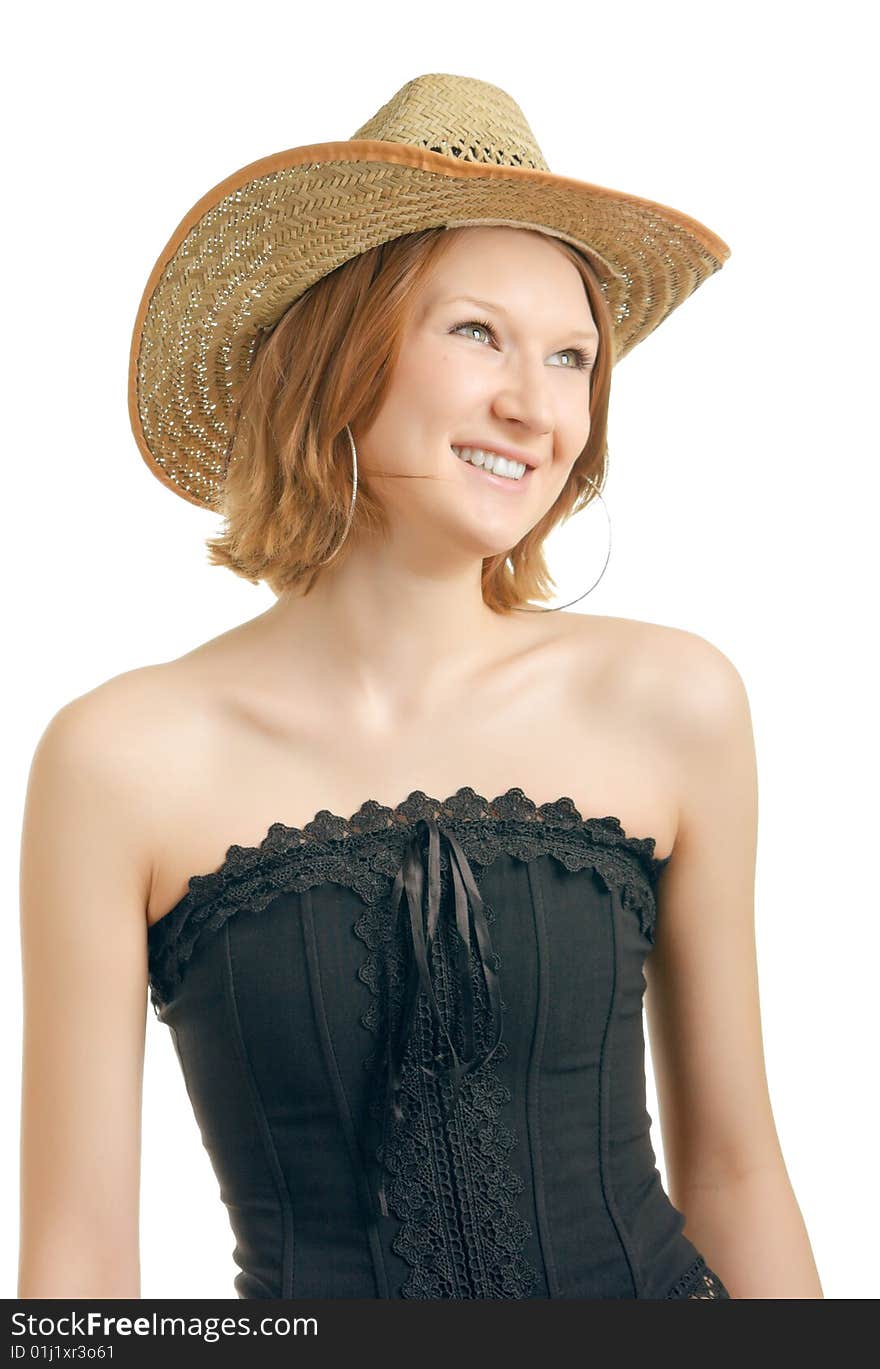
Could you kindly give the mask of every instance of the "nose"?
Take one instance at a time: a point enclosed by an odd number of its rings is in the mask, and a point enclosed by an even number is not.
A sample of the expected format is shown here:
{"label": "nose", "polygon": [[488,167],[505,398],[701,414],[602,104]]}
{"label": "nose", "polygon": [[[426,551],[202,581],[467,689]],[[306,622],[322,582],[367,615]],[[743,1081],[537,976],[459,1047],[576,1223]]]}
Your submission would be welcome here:
{"label": "nose", "polygon": [[499,382],[493,405],[495,412],[502,418],[517,422],[538,435],[550,433],[553,429],[554,415],[551,397],[551,379],[546,376],[546,365],[543,360],[535,363],[525,359],[518,366],[513,364],[504,370],[503,378]]}

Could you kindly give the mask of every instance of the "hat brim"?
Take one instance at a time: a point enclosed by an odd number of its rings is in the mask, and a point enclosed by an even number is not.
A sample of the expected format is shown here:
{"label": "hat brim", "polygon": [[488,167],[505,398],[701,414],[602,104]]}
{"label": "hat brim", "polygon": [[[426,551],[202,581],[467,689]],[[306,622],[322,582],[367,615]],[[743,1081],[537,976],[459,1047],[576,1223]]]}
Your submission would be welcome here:
{"label": "hat brim", "polygon": [[175,229],[151,271],[138,309],[130,351],[128,393],[130,421],[140,451],[155,477],[189,502],[212,508],[222,485],[231,409],[248,370],[256,337],[316,281],[351,258],[393,238],[435,227],[499,225],[536,229],[570,243],[587,257],[600,280],[612,320],[616,363],[727,261],[731,248],[704,224],[664,204],[542,170],[461,160],[408,144],[350,139],[294,148],[258,160],[231,174],[201,197]]}

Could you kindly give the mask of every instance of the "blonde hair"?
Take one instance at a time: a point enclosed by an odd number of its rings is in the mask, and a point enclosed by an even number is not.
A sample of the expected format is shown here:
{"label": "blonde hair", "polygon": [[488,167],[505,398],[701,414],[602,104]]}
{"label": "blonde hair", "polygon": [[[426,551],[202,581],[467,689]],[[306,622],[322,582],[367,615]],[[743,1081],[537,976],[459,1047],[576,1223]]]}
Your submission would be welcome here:
{"label": "blonde hair", "polygon": [[[295,588],[308,594],[322,572],[317,563],[332,552],[342,537],[353,494],[351,451],[344,425],[369,428],[383,403],[395,366],[414,294],[461,229],[431,229],[394,239],[357,256],[318,281],[293,303],[258,346],[236,407],[237,419],[230,443],[231,458],[219,506],[226,522],[222,534],[207,541],[210,564],[225,566],[254,584],[264,580],[276,594]],[[590,383],[590,434],[561,493],[539,522],[509,551],[483,559],[482,593],[485,604],[501,614],[551,597],[553,583],[543,553],[543,542],[552,529],[596,497],[590,479],[601,489],[607,470],[607,415],[613,352],[611,318],[599,281],[585,257],[569,244],[553,239],[578,268],[599,333],[599,345]],[[353,538],[387,532],[387,517],[379,501],[359,479],[352,528],[331,564],[340,565]]]}

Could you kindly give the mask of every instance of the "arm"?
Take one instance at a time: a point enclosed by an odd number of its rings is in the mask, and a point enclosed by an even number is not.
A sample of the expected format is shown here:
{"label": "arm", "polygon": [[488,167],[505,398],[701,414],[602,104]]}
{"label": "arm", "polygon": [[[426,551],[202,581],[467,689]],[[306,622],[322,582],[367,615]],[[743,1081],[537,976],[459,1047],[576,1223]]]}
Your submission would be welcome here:
{"label": "arm", "polygon": [[59,710],[41,737],[32,762],[25,805],[21,859],[21,928],[23,1003],[19,1297],[139,1297],[139,1207],[141,1098],[146,1014],[146,907],[151,875],[141,836],[146,826],[133,791],[135,733],[121,712],[125,690],[114,680]]}
{"label": "arm", "polygon": [[686,1218],[685,1234],[700,1249],[735,1298],[823,1298],[806,1228],[786,1170],[772,1112],[763,1056],[754,920],[754,890],[757,838],[757,771],[749,705],[743,682],[730,661],[712,645],[693,634],[675,632],[667,667],[667,739],[679,779],[680,815],[673,856],[659,883],[656,943],[645,964],[646,1005],[670,1197]]}

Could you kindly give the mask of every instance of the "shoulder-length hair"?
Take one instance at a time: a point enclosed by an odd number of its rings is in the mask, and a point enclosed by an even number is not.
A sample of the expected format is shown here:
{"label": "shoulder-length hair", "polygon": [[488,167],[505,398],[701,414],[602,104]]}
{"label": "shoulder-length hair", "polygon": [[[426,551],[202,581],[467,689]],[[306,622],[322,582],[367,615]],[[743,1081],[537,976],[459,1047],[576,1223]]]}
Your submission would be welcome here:
{"label": "shoulder-length hair", "polygon": [[[351,451],[344,425],[370,427],[382,405],[392,376],[415,291],[460,230],[435,228],[390,240],[351,259],[310,287],[260,340],[236,406],[237,420],[230,439],[229,464],[219,504],[226,525],[221,535],[207,540],[210,564],[225,566],[251,582],[265,581],[277,596],[288,589],[308,594],[322,572],[318,562],[330,555],[342,537],[352,498]],[[483,559],[482,593],[485,604],[500,613],[553,597],[553,583],[542,548],[549,532],[596,497],[591,480],[601,489],[607,472],[607,414],[614,344],[609,309],[593,267],[573,246],[553,238],[578,268],[599,333],[599,346],[590,381],[590,434],[558,498],[537,524],[512,549]],[[360,479],[351,529],[331,564],[339,565],[357,536],[387,531],[387,517],[380,503]]]}

